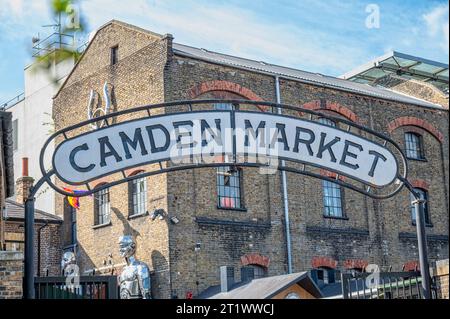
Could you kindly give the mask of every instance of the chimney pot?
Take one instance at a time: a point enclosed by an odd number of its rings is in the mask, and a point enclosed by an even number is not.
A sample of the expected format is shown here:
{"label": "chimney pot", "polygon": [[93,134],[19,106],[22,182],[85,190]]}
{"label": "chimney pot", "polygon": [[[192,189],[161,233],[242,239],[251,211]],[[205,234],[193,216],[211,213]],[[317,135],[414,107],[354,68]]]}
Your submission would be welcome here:
{"label": "chimney pot", "polygon": [[31,187],[33,186],[34,180],[32,177],[28,176],[29,173],[28,168],[28,158],[24,157],[23,159],[22,157],[22,177],[18,178],[16,182],[16,202],[23,204],[26,200],[28,197],[30,190]]}
{"label": "chimney pot", "polygon": [[28,159],[27,157],[23,157],[22,160],[22,177],[27,177],[29,176],[28,163]]}

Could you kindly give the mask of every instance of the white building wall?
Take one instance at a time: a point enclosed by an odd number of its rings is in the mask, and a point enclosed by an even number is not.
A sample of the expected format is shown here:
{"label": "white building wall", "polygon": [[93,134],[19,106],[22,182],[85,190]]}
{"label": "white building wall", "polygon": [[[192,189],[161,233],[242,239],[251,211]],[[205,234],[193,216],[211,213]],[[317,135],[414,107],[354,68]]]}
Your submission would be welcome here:
{"label": "white building wall", "polygon": [[[12,112],[13,120],[18,120],[18,145],[17,149],[14,153],[14,174],[16,179],[22,175],[22,157],[29,157],[29,175],[34,178],[36,183],[42,176],[39,164],[39,158],[41,149],[48,138],[54,131],[52,116],[52,109],[53,97],[62,83],[70,72],[74,65],[74,61],[64,61],[54,66],[51,70],[53,77],[42,70],[37,70],[32,65],[24,69],[25,75],[25,99],[19,103],[9,108],[8,111]],[[49,213],[55,213],[55,192],[45,183],[38,192],[36,196],[35,207]],[[50,167],[51,158],[54,148],[54,144],[50,144],[44,160],[46,167]],[[57,79],[56,84],[53,79]]]}

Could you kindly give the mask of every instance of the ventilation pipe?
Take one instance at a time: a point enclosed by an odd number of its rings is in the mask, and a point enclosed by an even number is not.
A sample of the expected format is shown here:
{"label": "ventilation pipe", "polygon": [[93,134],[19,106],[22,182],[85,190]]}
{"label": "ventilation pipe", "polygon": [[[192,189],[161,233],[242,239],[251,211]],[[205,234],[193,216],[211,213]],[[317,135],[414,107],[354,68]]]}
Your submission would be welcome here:
{"label": "ventilation pipe", "polygon": [[[288,273],[292,273],[292,259],[291,240],[290,231],[289,212],[289,208],[287,186],[287,180],[286,171],[281,170],[281,174],[283,202],[285,223],[286,243],[287,247],[287,251]],[[275,80],[276,103],[281,104],[280,85],[278,76],[276,75]],[[279,106],[277,109],[277,114],[282,114],[282,110]],[[281,159],[281,166],[284,167],[285,165],[285,161]]]}

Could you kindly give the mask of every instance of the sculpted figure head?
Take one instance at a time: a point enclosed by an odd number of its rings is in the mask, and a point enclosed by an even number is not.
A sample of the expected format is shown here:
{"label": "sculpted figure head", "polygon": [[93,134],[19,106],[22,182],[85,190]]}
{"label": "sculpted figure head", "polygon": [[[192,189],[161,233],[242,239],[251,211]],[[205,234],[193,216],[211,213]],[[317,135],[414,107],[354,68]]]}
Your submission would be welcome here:
{"label": "sculpted figure head", "polygon": [[136,250],[136,244],[132,236],[127,235],[119,237],[119,252],[121,256],[121,257],[128,258],[134,255]]}
{"label": "sculpted figure head", "polygon": [[64,253],[62,258],[61,265],[62,270],[63,270],[69,265],[76,264],[76,260],[75,255],[74,253],[69,251]]}

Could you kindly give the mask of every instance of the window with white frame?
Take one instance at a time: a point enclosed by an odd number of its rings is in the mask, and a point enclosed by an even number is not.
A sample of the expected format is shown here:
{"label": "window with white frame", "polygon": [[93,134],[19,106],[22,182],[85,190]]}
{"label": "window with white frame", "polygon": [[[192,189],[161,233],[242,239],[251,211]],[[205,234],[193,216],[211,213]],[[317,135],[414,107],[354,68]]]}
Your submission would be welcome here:
{"label": "window with white frame", "polygon": [[217,168],[217,183],[218,205],[219,208],[234,209],[242,209],[243,205],[241,195],[241,170],[234,167],[226,166]]}
{"label": "window with white frame", "polygon": [[110,221],[110,197],[109,188],[106,188],[95,193],[94,196],[94,205],[95,221],[95,225],[101,225],[108,224]]}
{"label": "window with white frame", "polygon": [[412,132],[408,132],[406,133],[405,134],[405,149],[407,158],[412,159],[419,159],[417,160],[425,159],[423,148],[423,143],[422,136],[418,134]]}
{"label": "window with white frame", "polygon": [[130,188],[130,193],[131,201],[130,199],[131,206],[129,215],[131,216],[138,215],[142,215],[146,213],[147,209],[147,181],[146,177],[141,177],[143,178],[138,178],[133,180],[129,182]]}

